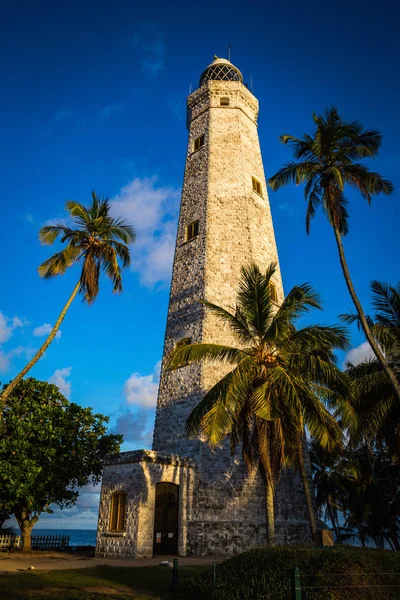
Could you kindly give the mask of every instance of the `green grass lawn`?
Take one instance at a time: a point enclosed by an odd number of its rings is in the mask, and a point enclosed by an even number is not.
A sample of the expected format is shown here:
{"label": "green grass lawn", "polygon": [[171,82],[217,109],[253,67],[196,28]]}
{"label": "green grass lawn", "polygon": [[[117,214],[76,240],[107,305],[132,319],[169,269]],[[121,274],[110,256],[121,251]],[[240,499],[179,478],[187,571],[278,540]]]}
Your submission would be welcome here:
{"label": "green grass lawn", "polygon": [[[172,576],[172,570],[161,566],[141,567],[118,567],[99,566],[85,569],[44,571],[22,571],[14,573],[0,573],[0,600],[8,600],[69,600],[153,600],[168,597]],[[180,579],[202,573],[207,567],[190,567],[180,567],[179,572]]]}

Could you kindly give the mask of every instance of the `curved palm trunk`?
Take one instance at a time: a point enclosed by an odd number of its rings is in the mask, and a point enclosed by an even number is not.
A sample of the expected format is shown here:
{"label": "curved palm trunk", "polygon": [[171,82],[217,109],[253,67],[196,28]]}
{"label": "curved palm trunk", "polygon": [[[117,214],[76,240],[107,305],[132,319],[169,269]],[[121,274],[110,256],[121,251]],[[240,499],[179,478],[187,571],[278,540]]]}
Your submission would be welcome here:
{"label": "curved palm trunk", "polygon": [[317,541],[317,529],[315,513],[308,477],[305,466],[304,462],[303,445],[298,448],[298,461],[299,469],[302,480],[306,503],[312,540],[315,545]]}
{"label": "curved palm trunk", "polygon": [[269,546],[275,546],[276,542],[275,527],[274,504],[274,486],[268,479],[266,482],[266,506],[267,528],[267,541]]}
{"label": "curved palm trunk", "polygon": [[3,393],[1,397],[2,402],[6,400],[13,390],[23,378],[26,374],[36,363],[41,358],[56,335],[63,320],[80,287],[80,282],[78,282],[75,287],[50,333],[46,340],[35,355],[16,377],[12,380]]}
{"label": "curved palm trunk", "polygon": [[341,264],[344,275],[349,292],[358,313],[363,330],[368,341],[375,355],[389,379],[392,385],[397,400],[400,405],[400,385],[394,372],[389,366],[378,344],[374,338],[368,325],[366,317],[354,288],[350,275],[345,256],[340,232],[336,226],[333,226]]}
{"label": "curved palm trunk", "polygon": [[334,532],[336,537],[336,541],[339,543],[342,543],[340,530],[338,524],[337,517],[335,516],[329,499],[328,498],[327,505],[327,509],[329,517],[331,521]]}

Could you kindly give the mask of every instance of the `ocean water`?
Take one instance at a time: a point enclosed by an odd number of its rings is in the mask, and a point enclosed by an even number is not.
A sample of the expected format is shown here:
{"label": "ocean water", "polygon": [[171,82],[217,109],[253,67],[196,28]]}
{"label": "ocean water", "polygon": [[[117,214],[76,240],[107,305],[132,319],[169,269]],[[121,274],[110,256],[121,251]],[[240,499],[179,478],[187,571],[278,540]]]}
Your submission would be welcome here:
{"label": "ocean water", "polygon": [[[34,527],[32,531],[32,535],[70,535],[69,547],[78,546],[95,546],[96,542],[96,530],[76,529],[60,529],[38,528]],[[18,528],[13,528],[16,534],[20,534]]]}

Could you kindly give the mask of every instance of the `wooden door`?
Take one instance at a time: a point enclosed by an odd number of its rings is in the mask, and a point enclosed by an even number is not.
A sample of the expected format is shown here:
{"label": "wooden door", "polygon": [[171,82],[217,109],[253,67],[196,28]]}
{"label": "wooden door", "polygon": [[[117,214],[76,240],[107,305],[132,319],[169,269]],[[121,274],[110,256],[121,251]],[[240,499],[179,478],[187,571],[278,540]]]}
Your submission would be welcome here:
{"label": "wooden door", "polygon": [[165,554],[177,554],[178,546],[178,517],[179,487],[176,485],[164,482],[156,484],[155,519],[153,550],[154,555]]}

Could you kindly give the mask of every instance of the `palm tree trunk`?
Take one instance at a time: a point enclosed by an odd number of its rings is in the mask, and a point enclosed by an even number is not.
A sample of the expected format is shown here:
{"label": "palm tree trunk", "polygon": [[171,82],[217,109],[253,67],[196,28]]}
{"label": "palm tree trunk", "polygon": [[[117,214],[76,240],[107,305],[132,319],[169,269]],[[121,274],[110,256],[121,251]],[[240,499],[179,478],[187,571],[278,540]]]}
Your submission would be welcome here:
{"label": "palm tree trunk", "polygon": [[397,400],[400,405],[400,385],[394,372],[389,366],[377,342],[373,337],[364,312],[353,285],[345,257],[344,250],[340,233],[337,227],[333,225],[334,231],[339,254],[340,262],[344,275],[349,292],[357,311],[365,335],[375,355],[389,379],[392,385]]}
{"label": "palm tree trunk", "polygon": [[337,518],[336,518],[332,509],[332,507],[329,500],[327,502],[327,508],[329,517],[331,521],[332,525],[336,538],[337,542],[342,543],[340,531],[337,521]]}
{"label": "palm tree trunk", "polygon": [[311,492],[309,484],[308,476],[306,470],[304,462],[303,445],[301,444],[298,449],[298,459],[299,469],[302,480],[305,497],[309,520],[310,529],[312,538],[314,545],[317,541],[317,530],[315,512],[313,504]]}
{"label": "palm tree trunk", "polygon": [[4,403],[13,390],[23,378],[26,374],[38,361],[43,355],[50,344],[56,335],[63,320],[80,287],[80,282],[78,282],[75,287],[50,333],[46,340],[35,355],[16,377],[12,380],[3,393],[1,399]]}
{"label": "palm tree trunk", "polygon": [[274,502],[274,487],[272,483],[267,479],[265,484],[266,490],[266,506],[267,528],[267,541],[269,546],[275,546],[276,542],[275,529]]}

